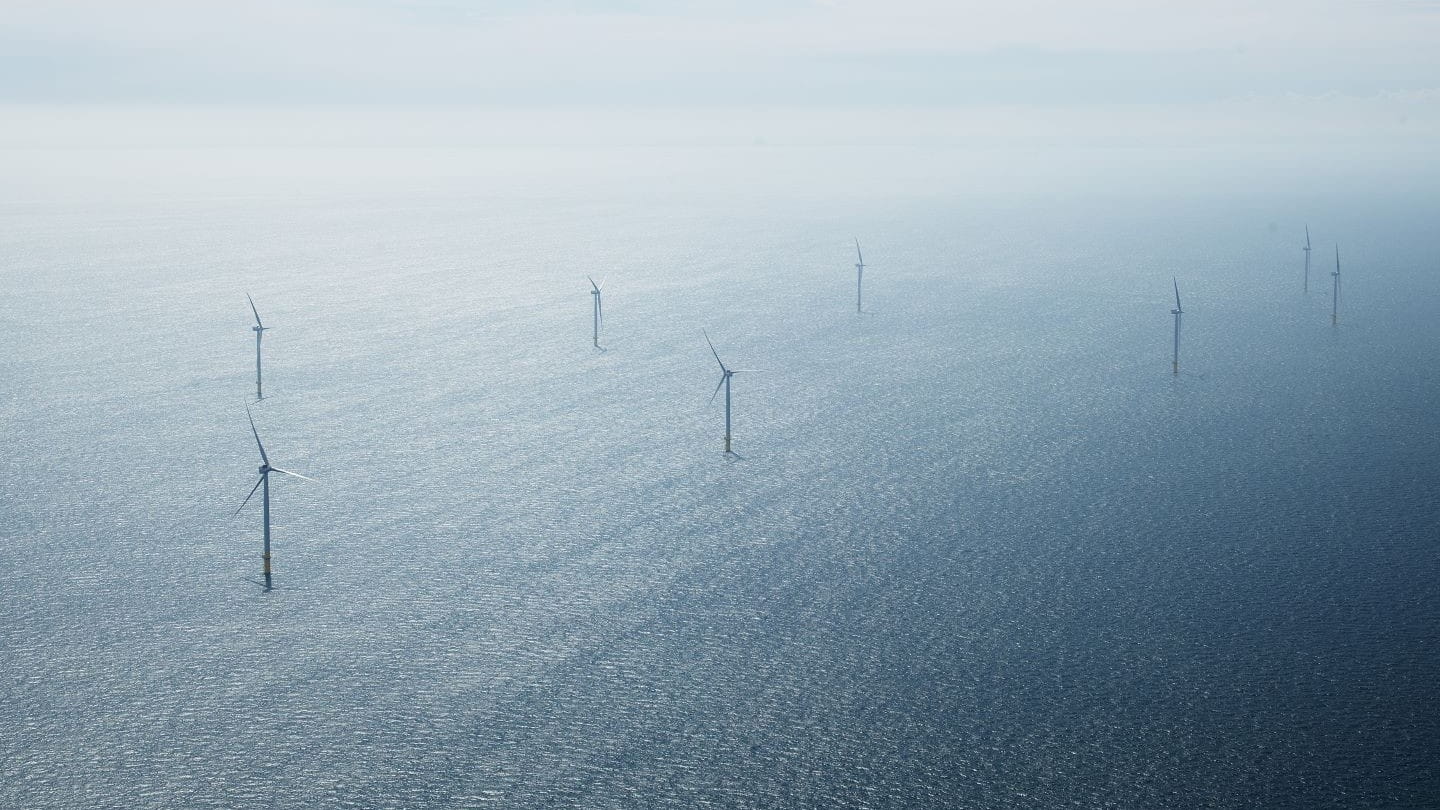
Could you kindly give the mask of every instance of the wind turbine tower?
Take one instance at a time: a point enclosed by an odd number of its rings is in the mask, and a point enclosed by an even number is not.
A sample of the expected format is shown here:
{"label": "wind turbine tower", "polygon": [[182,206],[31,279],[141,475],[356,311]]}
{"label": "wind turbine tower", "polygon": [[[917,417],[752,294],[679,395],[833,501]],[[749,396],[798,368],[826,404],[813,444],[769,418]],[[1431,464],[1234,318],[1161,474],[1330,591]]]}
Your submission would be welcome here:
{"label": "wind turbine tower", "polygon": [[1338,324],[1338,301],[1340,293],[1341,281],[1340,262],[1337,243],[1335,251],[1336,261],[1336,269],[1331,273],[1333,280],[1332,307],[1332,326]]}
{"label": "wind turbine tower", "polygon": [[857,314],[862,311],[862,289],[864,262],[860,247],[856,237],[855,242],[857,250],[857,261],[855,266],[857,271]]}
{"label": "wind turbine tower", "polygon": [[1176,307],[1172,311],[1174,318],[1174,334],[1172,364],[1172,373],[1178,376],[1178,351],[1181,327],[1181,319],[1183,314],[1178,289],[1178,282],[1172,278],[1174,285],[1176,301]]}
{"label": "wind turbine tower", "polygon": [[255,332],[256,342],[256,379],[257,401],[263,398],[261,368],[261,341],[263,333],[267,328],[263,324],[251,298],[247,292],[247,297],[255,317],[256,323],[251,329]]}
{"label": "wind turbine tower", "polygon": [[276,472],[309,481],[314,481],[314,479],[286,470],[271,466],[247,405],[247,413],[262,461],[259,471],[259,479],[246,498],[233,514],[238,515],[257,490],[263,488],[262,499],[263,527],[263,573],[268,581],[272,573],[271,566],[271,538],[269,473]]}
{"label": "wind turbine tower", "polygon": [[599,330],[603,320],[602,293],[602,285],[596,283],[588,274],[587,278],[590,282],[592,286],[592,312],[593,334],[592,340],[595,347],[599,348],[598,339]]}
{"label": "wind turbine tower", "polygon": [[1306,243],[1303,249],[1305,254],[1304,271],[1304,291],[1308,293],[1308,276],[1310,267],[1311,251],[1311,247],[1310,236],[1308,232],[1308,223],[1305,228],[1306,236]]}

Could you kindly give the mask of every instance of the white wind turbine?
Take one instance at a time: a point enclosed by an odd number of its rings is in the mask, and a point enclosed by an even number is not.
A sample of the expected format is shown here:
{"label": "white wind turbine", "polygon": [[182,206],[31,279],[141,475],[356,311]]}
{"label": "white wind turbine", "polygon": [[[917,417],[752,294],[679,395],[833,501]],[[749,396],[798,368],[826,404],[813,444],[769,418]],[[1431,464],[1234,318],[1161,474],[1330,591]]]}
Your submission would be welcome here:
{"label": "white wind turbine", "polygon": [[731,454],[731,378],[742,370],[732,370],[723,363],[709,338],[703,331],[706,340],[720,368],[722,376],[711,398],[711,404],[723,386],[725,393],[725,418],[724,453]]}
{"label": "white wind turbine", "polygon": [[598,338],[599,330],[603,322],[602,285],[595,282],[594,279],[587,275],[587,278],[590,282],[592,286],[592,299],[593,345],[598,348]]}
{"label": "white wind turbine", "polygon": [[1172,365],[1172,373],[1178,376],[1178,351],[1181,327],[1181,318],[1183,314],[1178,289],[1178,281],[1172,278],[1174,285],[1176,301],[1176,308],[1171,311],[1175,317],[1174,326],[1174,335]]}
{"label": "white wind turbine", "polygon": [[1337,243],[1335,250],[1336,264],[1336,270],[1331,274],[1333,279],[1332,308],[1332,326],[1338,324],[1338,302],[1341,286],[1340,262]]}
{"label": "white wind turbine", "polygon": [[857,261],[855,266],[857,271],[857,314],[862,311],[862,289],[864,262],[860,247],[856,237],[855,242],[857,250]]}
{"label": "white wind turbine", "polygon": [[233,515],[238,515],[257,490],[263,488],[262,498],[263,512],[263,573],[268,579],[271,574],[271,538],[269,473],[276,472],[309,481],[316,480],[306,476],[276,467],[269,464],[267,455],[254,424],[253,418],[247,406],[247,413],[262,461],[259,471],[259,480]]}
{"label": "white wind turbine", "polygon": [[1304,291],[1308,293],[1308,276],[1310,267],[1311,253],[1311,246],[1308,224],[1305,227],[1306,239],[1306,243],[1303,249],[1305,254],[1304,269]]}
{"label": "white wind turbine", "polygon": [[256,340],[256,371],[257,401],[263,399],[261,369],[261,341],[263,333],[269,328],[264,327],[257,310],[248,292],[247,297],[255,317],[256,323],[251,329],[255,332]]}

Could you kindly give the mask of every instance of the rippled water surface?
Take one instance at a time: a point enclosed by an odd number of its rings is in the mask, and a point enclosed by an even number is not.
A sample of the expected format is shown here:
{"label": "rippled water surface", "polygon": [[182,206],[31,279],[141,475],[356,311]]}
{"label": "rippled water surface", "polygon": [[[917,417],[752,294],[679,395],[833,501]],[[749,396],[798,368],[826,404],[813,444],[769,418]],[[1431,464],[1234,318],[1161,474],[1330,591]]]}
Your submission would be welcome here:
{"label": "rippled water surface", "polygon": [[[1440,802],[1436,537],[1440,537],[1440,256],[1436,198],[1249,194],[984,199],[959,193],[831,198],[657,185],[477,182],[475,176],[301,181],[276,174],[249,182],[16,184],[0,205],[0,419],[7,446],[0,468],[0,807],[779,807],[1419,806]],[[273,463],[319,479],[273,481],[276,577],[264,589],[256,504],[232,518],[260,464],[242,407],[255,390],[248,291],[265,319],[266,399],[252,408]],[[735,458],[722,456],[716,369],[701,328],[734,368]],[[1180,376],[1170,375],[1171,275],[1186,298]],[[605,280],[604,352],[591,349],[588,273]],[[1346,282],[1339,326],[1330,326],[1331,245],[1340,241]],[[853,313],[853,236],[866,247],[866,314]],[[1305,221],[1317,244],[1309,295],[1299,289]]]}

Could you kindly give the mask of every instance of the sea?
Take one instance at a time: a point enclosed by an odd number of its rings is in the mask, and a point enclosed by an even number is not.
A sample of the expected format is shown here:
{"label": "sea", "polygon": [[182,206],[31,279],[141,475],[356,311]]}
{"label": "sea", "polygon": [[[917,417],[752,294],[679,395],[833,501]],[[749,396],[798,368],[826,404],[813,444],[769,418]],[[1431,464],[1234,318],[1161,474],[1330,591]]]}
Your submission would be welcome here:
{"label": "sea", "polygon": [[[1057,156],[996,147],[807,145],[756,140],[747,143],[465,148],[24,148],[0,158],[0,683],[0,808],[929,808],[1440,807],[1440,194],[1335,160],[1307,176],[1278,147],[1233,163],[1215,151],[1100,148]],[[241,508],[261,462],[247,411],[274,465],[315,479],[271,476],[274,577],[262,577],[260,495]],[[724,404],[707,336],[732,370],[733,454],[723,453]],[[263,399],[258,402],[250,295],[263,322]],[[1178,374],[1172,373],[1173,284],[1184,300]],[[604,320],[595,348],[589,275],[603,286]],[[856,313],[856,240],[864,253],[863,311]],[[1305,228],[1314,247],[1305,289]]]}

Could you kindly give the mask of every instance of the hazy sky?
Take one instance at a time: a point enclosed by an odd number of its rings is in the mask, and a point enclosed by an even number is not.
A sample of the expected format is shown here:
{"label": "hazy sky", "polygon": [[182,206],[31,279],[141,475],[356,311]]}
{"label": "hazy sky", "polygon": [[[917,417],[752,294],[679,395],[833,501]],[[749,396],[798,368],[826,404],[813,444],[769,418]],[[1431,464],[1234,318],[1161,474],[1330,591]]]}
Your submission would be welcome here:
{"label": "hazy sky", "polygon": [[[903,109],[920,132],[1015,133],[1152,133],[1416,140],[1440,133],[1440,0],[1326,0],[1135,2],[1120,0],[1078,3],[1031,0],[969,4],[932,0],[782,0],[734,2],[627,0],[613,2],[409,0],[0,0],[0,98],[13,121],[35,120],[37,108],[131,105],[152,108],[328,108],[408,105],[430,109],[737,108],[780,110]],[[527,125],[539,133],[555,129],[542,119]],[[771,118],[768,129],[784,131],[784,122]]]}
{"label": "hazy sky", "polygon": [[1250,94],[1367,95],[1440,89],[1440,1],[1282,0],[1278,2],[1020,2],[964,4],[939,0],[856,0],[744,2],[461,2],[457,0],[252,0],[240,3],[199,0],[5,0],[0,15],[0,95],[12,101],[388,102],[546,104],[881,104],[928,105],[1208,101]]}

